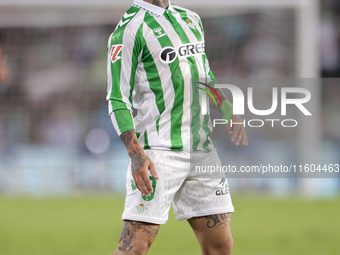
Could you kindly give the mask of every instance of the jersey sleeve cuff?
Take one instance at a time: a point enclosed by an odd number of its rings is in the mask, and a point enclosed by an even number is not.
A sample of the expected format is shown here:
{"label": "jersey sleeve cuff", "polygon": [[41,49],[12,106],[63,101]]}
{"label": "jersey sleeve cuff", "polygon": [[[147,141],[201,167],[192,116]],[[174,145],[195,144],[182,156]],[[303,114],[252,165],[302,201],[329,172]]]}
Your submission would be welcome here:
{"label": "jersey sleeve cuff", "polygon": [[131,112],[129,110],[125,109],[121,110],[119,110],[112,112],[112,114],[110,116],[114,127],[119,137],[122,133],[123,133],[129,130],[135,130],[134,124]]}
{"label": "jersey sleeve cuff", "polygon": [[225,119],[229,121],[230,122],[232,118],[233,114],[233,106],[230,102],[229,100],[223,100],[222,103],[223,104],[219,106],[220,111],[224,114],[223,120],[224,119]]}

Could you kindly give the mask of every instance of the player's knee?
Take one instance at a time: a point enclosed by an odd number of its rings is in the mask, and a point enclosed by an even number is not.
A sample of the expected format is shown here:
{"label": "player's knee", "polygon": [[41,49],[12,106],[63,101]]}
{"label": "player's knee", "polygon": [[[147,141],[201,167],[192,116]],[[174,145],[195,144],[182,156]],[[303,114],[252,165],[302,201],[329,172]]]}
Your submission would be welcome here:
{"label": "player's knee", "polygon": [[207,255],[227,255],[231,254],[233,247],[233,243],[234,243],[232,238],[229,238],[221,242],[215,243],[211,246],[207,247],[206,246],[203,252],[202,250],[202,254]]}
{"label": "player's knee", "polygon": [[223,242],[218,246],[215,248],[217,248],[216,251],[218,251],[214,254],[219,255],[227,255],[231,254],[233,248],[233,244],[234,242],[232,238],[228,239]]}
{"label": "player's knee", "polygon": [[228,251],[224,254],[230,255],[228,254],[231,254],[233,247],[234,242],[232,238],[228,241],[226,249]]}
{"label": "player's knee", "polygon": [[128,249],[123,249],[122,247],[118,247],[118,249],[113,253],[110,255],[127,255],[125,254],[132,255],[146,255],[150,247],[147,242],[134,242],[133,245],[129,246]]}
{"label": "player's knee", "polygon": [[151,242],[139,240],[135,240],[135,241],[128,246],[129,247],[118,246],[117,250],[113,253],[111,255],[134,255],[146,255],[151,245]]}

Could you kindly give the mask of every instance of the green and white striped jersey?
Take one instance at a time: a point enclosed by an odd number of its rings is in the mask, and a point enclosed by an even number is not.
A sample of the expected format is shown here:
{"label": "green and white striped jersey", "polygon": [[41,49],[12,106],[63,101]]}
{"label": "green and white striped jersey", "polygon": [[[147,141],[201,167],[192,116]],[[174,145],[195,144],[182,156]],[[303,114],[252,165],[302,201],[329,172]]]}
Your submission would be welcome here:
{"label": "green and white striped jersey", "polygon": [[[167,10],[140,0],[135,0],[130,9],[126,12],[109,39],[108,46],[108,91],[109,113],[118,135],[128,130],[135,130],[140,144],[146,149],[151,149],[195,151],[211,151],[213,146],[209,136],[212,130],[212,125],[209,114],[209,106],[207,115],[200,114],[201,106],[199,100],[201,93],[206,93],[192,84],[192,79],[202,79],[207,82],[216,80],[210,69],[205,52],[203,28],[199,16],[195,13],[176,5],[171,4]],[[137,115],[133,118],[131,109],[136,109]]]}

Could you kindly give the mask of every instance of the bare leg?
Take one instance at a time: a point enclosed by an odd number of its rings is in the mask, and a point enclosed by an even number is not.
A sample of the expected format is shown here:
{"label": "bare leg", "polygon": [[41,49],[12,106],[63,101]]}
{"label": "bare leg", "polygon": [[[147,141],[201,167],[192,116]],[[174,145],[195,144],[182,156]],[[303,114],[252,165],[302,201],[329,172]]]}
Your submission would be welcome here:
{"label": "bare leg", "polygon": [[147,253],[158,233],[160,226],[155,224],[141,222],[131,221],[124,221],[124,223],[119,241],[117,250],[111,255],[129,254],[130,255],[144,255]]}
{"label": "bare leg", "polygon": [[192,218],[188,220],[200,244],[201,250],[201,255],[228,255],[231,253],[233,245],[233,239],[231,233],[230,227],[231,221],[231,213],[224,213],[222,214],[214,215],[199,217]]}

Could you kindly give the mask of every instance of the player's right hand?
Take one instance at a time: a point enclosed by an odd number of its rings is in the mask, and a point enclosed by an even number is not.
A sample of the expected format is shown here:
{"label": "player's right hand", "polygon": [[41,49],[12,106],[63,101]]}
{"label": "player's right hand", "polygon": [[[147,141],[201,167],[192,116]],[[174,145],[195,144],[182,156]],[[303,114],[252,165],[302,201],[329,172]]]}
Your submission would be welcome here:
{"label": "player's right hand", "polygon": [[148,171],[149,169],[151,174],[155,179],[159,178],[155,169],[155,167],[153,163],[150,158],[146,155],[144,151],[143,150],[135,154],[131,157],[131,170],[134,180],[134,182],[138,189],[139,189],[143,196],[148,197],[149,197],[152,192],[153,192],[153,188],[149,177]]}

